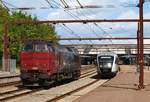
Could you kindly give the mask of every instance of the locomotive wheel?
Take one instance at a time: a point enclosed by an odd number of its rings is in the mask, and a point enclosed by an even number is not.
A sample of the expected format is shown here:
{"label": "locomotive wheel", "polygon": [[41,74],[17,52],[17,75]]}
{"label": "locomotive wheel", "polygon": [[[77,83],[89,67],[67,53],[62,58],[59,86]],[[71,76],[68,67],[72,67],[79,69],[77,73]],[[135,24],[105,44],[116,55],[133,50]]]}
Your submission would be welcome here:
{"label": "locomotive wheel", "polygon": [[97,73],[99,78],[101,78],[103,76],[99,73]]}
{"label": "locomotive wheel", "polygon": [[39,86],[43,86],[44,82],[44,80],[40,80],[39,82]]}
{"label": "locomotive wheel", "polygon": [[74,80],[78,80],[80,76],[80,72],[78,71],[76,71],[72,73],[72,79]]}
{"label": "locomotive wheel", "polygon": [[45,87],[49,86],[48,82],[44,80],[41,80],[39,83],[39,85]]}
{"label": "locomotive wheel", "polygon": [[21,79],[23,87],[24,86],[25,86],[29,84],[29,82],[25,79]]}
{"label": "locomotive wheel", "polygon": [[48,82],[50,81],[44,80],[40,80],[39,85],[40,86],[44,88],[44,89],[48,89],[54,85],[54,81]]}

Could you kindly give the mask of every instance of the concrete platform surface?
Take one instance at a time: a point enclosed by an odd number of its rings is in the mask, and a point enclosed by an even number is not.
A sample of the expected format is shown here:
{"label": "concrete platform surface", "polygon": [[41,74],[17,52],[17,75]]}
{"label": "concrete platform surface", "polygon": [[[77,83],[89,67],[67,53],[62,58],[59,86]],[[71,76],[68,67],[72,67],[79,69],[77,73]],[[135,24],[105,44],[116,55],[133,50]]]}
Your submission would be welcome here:
{"label": "concrete platform surface", "polygon": [[21,74],[18,73],[13,73],[0,71],[0,78],[7,77],[16,76]]}
{"label": "concrete platform surface", "polygon": [[128,72],[127,70],[125,71],[120,72],[117,76],[113,78],[106,83],[105,83],[92,91],[89,93],[81,97],[74,101],[75,102],[150,102],[150,71],[145,71],[144,79],[145,89],[139,90],[138,89],[138,84],[139,74],[134,71],[134,69],[135,68],[131,68],[129,69],[133,69],[131,72],[131,70]]}

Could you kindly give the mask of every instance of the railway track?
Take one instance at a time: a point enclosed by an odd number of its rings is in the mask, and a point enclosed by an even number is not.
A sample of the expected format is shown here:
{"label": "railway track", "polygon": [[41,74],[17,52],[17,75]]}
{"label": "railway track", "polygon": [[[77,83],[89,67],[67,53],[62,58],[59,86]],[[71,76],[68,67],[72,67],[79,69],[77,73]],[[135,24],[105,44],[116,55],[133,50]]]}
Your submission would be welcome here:
{"label": "railway track", "polygon": [[20,97],[33,93],[43,90],[43,88],[35,89],[31,90],[27,89],[22,88],[24,89],[15,90],[10,92],[7,92],[7,95],[6,93],[2,93],[0,97],[0,102],[4,102],[9,100],[12,99],[19,97]]}
{"label": "railway track", "polygon": [[12,78],[19,77],[19,75],[12,75],[8,76],[1,76],[0,79]]}
{"label": "railway track", "polygon": [[87,84],[76,89],[66,93],[60,96],[58,96],[54,98],[47,101],[45,102],[57,102],[59,100],[64,98],[65,97],[75,93],[81,90],[82,90],[87,87],[99,81],[99,79],[96,80]]}
{"label": "railway track", "polygon": [[[5,83],[0,83],[0,88],[2,88],[2,87],[7,87],[7,86],[18,86],[18,85],[21,85],[21,81],[20,80],[17,80],[17,81],[5,82]],[[8,80],[8,79],[10,80],[14,78],[19,78],[19,75],[13,75],[13,76],[4,76],[4,77],[0,77],[0,80]],[[81,68],[83,69],[82,71],[83,71],[83,74],[89,73],[90,71],[93,71],[88,69],[84,69],[84,67]],[[95,66],[90,67],[91,69],[94,68]],[[93,69],[94,70],[94,69]],[[88,70],[88,71],[87,70]]]}
{"label": "railway track", "polygon": [[[43,88],[29,89],[25,89],[27,88],[23,87],[21,88],[20,88],[13,90],[5,92],[0,93],[0,102],[2,102],[6,101],[20,97],[33,93],[43,90]],[[87,77],[97,72],[93,69],[91,70],[86,71],[81,74],[80,79]]]}
{"label": "railway track", "polygon": [[0,84],[0,88],[11,86],[16,86],[21,85],[21,81],[13,81],[15,82],[4,83]]}
{"label": "railway track", "polygon": [[12,75],[10,76],[1,76],[0,79],[0,88],[13,85],[17,85],[21,83],[19,76],[20,75]]}

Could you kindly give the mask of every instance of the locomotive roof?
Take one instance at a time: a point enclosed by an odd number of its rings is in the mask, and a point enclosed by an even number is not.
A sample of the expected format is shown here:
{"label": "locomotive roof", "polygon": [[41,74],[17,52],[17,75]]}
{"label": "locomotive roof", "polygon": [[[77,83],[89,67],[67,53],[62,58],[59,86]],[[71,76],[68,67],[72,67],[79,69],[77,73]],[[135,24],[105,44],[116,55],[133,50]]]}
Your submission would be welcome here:
{"label": "locomotive roof", "polygon": [[31,43],[35,44],[44,43],[54,44],[54,42],[50,41],[38,40],[29,40],[24,44],[33,44]]}
{"label": "locomotive roof", "polygon": [[106,55],[117,56],[117,54],[113,52],[105,52],[98,54],[97,57],[99,56]]}

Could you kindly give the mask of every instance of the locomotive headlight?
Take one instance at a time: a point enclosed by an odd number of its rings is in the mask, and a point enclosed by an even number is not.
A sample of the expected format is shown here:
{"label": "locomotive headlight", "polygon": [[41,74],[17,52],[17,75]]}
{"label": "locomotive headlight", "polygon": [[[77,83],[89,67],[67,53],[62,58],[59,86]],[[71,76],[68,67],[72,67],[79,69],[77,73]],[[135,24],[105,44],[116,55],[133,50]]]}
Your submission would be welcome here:
{"label": "locomotive headlight", "polygon": [[99,65],[99,67],[104,67],[101,65]]}
{"label": "locomotive headlight", "polygon": [[66,62],[63,62],[63,65],[66,65]]}
{"label": "locomotive headlight", "polygon": [[110,67],[111,67],[111,63],[107,63],[107,66]]}

